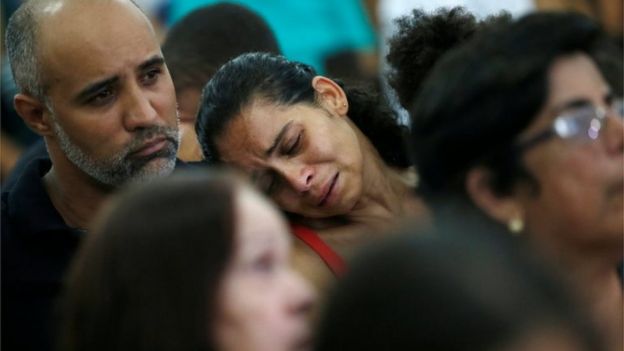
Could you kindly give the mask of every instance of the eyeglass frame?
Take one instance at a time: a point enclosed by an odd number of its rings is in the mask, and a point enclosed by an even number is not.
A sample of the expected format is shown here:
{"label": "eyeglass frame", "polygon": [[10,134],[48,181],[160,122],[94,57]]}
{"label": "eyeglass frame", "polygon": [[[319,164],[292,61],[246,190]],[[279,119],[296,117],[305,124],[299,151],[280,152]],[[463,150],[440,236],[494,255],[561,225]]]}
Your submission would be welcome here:
{"label": "eyeglass frame", "polygon": [[[624,99],[618,98],[612,101],[609,107],[605,108],[589,104],[576,108],[579,109],[592,109],[594,116],[588,123],[589,127],[585,132],[589,141],[595,140],[599,138],[601,129],[603,128],[609,110],[611,110],[621,117],[623,116],[624,104]],[[525,151],[553,137],[559,137],[562,139],[572,139],[582,133],[581,131],[569,136],[564,136],[557,126],[562,120],[575,117],[574,112],[568,111],[564,111],[555,117],[549,128],[527,139],[515,143],[514,148],[518,151]]]}

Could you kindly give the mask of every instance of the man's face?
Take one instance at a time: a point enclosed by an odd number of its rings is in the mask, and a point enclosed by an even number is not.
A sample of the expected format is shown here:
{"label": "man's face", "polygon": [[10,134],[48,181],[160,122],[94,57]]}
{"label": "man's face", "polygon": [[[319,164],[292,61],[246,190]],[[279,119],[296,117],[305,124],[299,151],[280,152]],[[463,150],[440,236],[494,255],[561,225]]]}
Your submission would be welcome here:
{"label": "man's face", "polygon": [[73,165],[103,184],[117,186],[127,181],[139,181],[167,174],[173,170],[179,139],[174,88],[157,41],[147,20],[134,5],[122,1],[82,2],[65,3],[42,22],[40,38],[41,62],[47,88],[49,121],[55,133],[47,141],[56,145]]}

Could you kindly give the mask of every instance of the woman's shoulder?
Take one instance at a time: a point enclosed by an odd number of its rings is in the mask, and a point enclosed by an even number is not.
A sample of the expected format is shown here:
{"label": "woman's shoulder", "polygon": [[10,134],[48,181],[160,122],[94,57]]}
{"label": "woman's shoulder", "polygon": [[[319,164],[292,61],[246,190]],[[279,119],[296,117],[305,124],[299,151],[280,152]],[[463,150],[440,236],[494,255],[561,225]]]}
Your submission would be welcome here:
{"label": "woman's shoulder", "polygon": [[307,244],[298,238],[294,240],[293,249],[291,253],[291,261],[295,270],[302,274],[316,289],[320,293],[325,293],[331,284],[337,279],[331,270],[316,252]]}

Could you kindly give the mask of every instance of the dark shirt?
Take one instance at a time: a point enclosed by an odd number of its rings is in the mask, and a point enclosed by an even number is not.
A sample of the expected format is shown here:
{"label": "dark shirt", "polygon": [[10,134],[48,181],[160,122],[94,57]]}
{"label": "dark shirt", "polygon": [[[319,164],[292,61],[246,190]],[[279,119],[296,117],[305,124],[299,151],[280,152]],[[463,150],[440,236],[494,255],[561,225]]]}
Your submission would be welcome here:
{"label": "dark shirt", "polygon": [[1,298],[2,330],[2,350],[53,350],[52,334],[56,332],[52,319],[52,310],[61,287],[64,273],[84,233],[68,226],[53,205],[44,187],[42,178],[51,167],[50,159],[40,158],[29,163],[11,189],[2,192],[1,203],[2,207],[1,216],[1,268],[2,294]]}
{"label": "dark shirt", "polygon": [[3,191],[8,191],[19,179],[24,170],[33,160],[42,158],[49,159],[49,157],[45,143],[43,139],[41,139],[34,143],[27,148],[20,156],[18,160],[9,174],[7,178],[2,185]]}
{"label": "dark shirt", "polygon": [[[44,187],[43,177],[51,167],[51,161],[44,155],[39,155],[24,167],[11,186],[3,188],[1,200],[1,288],[1,328],[2,350],[37,350],[45,351],[54,349],[54,337],[58,332],[56,305],[63,283],[64,275],[72,259],[85,232],[68,226],[53,205]],[[189,165],[177,160],[176,169],[196,169],[203,168],[200,163]]]}

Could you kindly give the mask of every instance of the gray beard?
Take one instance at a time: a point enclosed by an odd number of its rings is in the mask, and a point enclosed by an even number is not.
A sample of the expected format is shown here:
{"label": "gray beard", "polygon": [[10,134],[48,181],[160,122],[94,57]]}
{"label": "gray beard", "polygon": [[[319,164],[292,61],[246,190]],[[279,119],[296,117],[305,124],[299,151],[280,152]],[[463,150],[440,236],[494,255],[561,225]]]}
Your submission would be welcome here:
{"label": "gray beard", "polygon": [[[139,131],[131,143],[116,154],[106,159],[96,159],[71,141],[69,136],[53,117],[53,127],[59,146],[67,158],[78,168],[99,182],[108,186],[117,187],[127,183],[140,183],[168,175],[173,171],[176,161],[176,155],[179,143],[179,131],[175,128],[157,126]],[[128,156],[154,135],[163,135],[170,141],[164,149],[147,158],[132,158]],[[162,158],[166,161],[158,165],[149,163],[156,158]]]}

